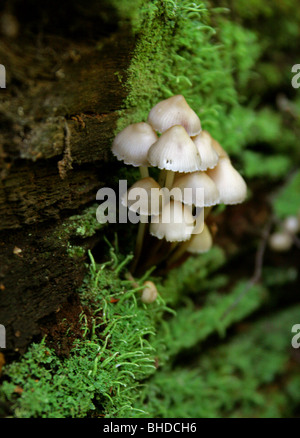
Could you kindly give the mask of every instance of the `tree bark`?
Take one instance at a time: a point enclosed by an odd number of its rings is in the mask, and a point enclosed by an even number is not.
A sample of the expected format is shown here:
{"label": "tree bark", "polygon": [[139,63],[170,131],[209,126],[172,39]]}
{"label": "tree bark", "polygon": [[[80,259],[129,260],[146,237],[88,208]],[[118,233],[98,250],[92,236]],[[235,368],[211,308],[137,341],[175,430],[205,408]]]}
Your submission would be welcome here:
{"label": "tree bark", "polygon": [[[6,328],[8,351],[23,351],[34,336],[40,334],[40,325],[42,318],[58,310],[76,290],[81,283],[84,273],[83,258],[69,258],[66,253],[67,233],[60,241],[57,230],[67,223],[69,217],[95,202],[96,190],[112,181],[112,170],[116,165],[110,154],[110,147],[118,116],[126,91],[119,79],[120,75],[125,78],[134,43],[130,28],[116,26],[116,13],[104,2],[91,1],[82,14],[83,2],[65,2],[61,8],[56,0],[49,6],[39,7],[37,1],[31,0],[32,16],[25,12],[21,1],[8,2],[2,12],[2,17],[9,12],[15,21],[15,35],[10,35],[2,28],[2,38],[0,44],[0,59],[7,72],[6,89],[0,89],[0,321]],[[87,247],[92,247],[97,241],[98,237],[88,240]]]}

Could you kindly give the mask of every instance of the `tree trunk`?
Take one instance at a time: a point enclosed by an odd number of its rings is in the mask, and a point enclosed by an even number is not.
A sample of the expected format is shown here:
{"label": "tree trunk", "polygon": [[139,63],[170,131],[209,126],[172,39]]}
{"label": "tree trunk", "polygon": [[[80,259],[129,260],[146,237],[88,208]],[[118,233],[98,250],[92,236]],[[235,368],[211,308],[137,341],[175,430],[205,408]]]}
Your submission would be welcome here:
{"label": "tree trunk", "polygon": [[[76,291],[84,275],[83,257],[70,257],[67,250],[75,227],[66,232],[71,217],[95,201],[96,192],[101,186],[109,184],[115,162],[110,157],[110,146],[120,109],[126,92],[119,79],[120,75],[124,77],[134,43],[130,28],[118,27],[116,14],[105,2],[91,1],[85,6],[84,1],[64,2],[63,7],[55,0],[48,6],[40,6],[38,1],[30,0],[25,11],[22,1],[7,2],[2,11],[10,20],[10,29],[2,25],[2,38],[0,44],[0,59],[6,70],[6,89],[0,89],[0,159],[1,163],[0,184],[0,323],[7,327],[7,350],[22,352],[35,335],[39,335],[42,318],[59,310],[60,306]],[[86,247],[91,247],[97,242],[98,236],[87,240]]]}

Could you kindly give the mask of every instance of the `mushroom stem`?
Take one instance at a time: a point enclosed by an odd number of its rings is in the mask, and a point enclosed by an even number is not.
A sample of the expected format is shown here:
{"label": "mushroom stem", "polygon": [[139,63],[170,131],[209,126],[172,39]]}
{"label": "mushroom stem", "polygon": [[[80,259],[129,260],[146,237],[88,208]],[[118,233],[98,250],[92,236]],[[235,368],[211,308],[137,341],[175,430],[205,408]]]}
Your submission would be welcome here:
{"label": "mushroom stem", "polygon": [[165,182],[166,176],[166,170],[164,169],[162,169],[159,174],[158,183],[161,187],[163,187]]}
{"label": "mushroom stem", "polygon": [[134,278],[130,272],[128,272],[125,274],[125,278],[131,282],[134,287],[135,288],[139,287],[139,285]]}
{"label": "mushroom stem", "polygon": [[145,222],[140,221],[139,224],[137,236],[133,262],[131,268],[131,272],[134,272],[140,257],[142,250],[145,232],[147,223]]}
{"label": "mushroom stem", "polygon": [[181,257],[186,251],[189,246],[191,239],[188,240],[180,244],[167,261],[167,266],[171,266],[173,264],[179,259],[181,258]]}
{"label": "mushroom stem", "polygon": [[[191,242],[191,238],[190,240],[185,241],[178,245],[178,247],[173,248],[174,250],[170,257],[167,261],[167,266],[171,265],[180,259],[186,251],[189,246]],[[193,230],[193,236],[194,234],[198,234],[203,226],[203,223],[201,219],[197,220],[198,219],[200,215],[198,215],[196,220],[196,224]]]}
{"label": "mushroom stem", "polygon": [[144,178],[149,177],[149,173],[148,168],[147,166],[139,166],[140,174],[141,174],[141,178]]}
{"label": "mushroom stem", "polygon": [[167,170],[166,172],[165,187],[170,190],[173,184],[174,179],[175,175],[175,173],[171,170]]}
{"label": "mushroom stem", "polygon": [[214,206],[210,206],[208,207],[204,207],[204,218],[205,220],[210,213],[213,207]]}
{"label": "mushroom stem", "polygon": [[156,265],[159,263],[162,251],[161,250],[164,243],[167,243],[162,239],[156,239],[156,242],[151,246],[148,254],[145,260],[143,260],[143,270],[147,270],[148,268]]}

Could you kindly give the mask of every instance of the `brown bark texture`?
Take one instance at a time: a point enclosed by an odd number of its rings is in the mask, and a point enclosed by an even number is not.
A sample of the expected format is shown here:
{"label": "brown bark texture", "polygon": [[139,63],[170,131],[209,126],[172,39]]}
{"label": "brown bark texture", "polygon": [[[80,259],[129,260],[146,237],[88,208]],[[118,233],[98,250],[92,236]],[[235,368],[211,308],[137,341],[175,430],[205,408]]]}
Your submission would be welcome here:
{"label": "brown bark texture", "polygon": [[[26,2],[16,0],[8,2],[2,6],[1,14],[10,14],[16,20],[10,32],[2,27],[0,46],[0,62],[6,68],[6,89],[0,89],[0,291],[0,323],[6,327],[8,351],[23,352],[30,341],[40,334],[41,321],[48,315],[58,310],[76,290],[81,283],[84,273],[84,259],[67,257],[65,242],[60,241],[57,231],[70,217],[95,202],[96,192],[100,187],[109,183],[116,164],[110,153],[110,147],[118,116],[126,92],[116,72],[125,76],[134,44],[129,28],[116,26],[118,18],[107,2],[91,1],[87,3],[80,1],[67,1],[61,4],[57,1],[43,3],[33,0]],[[89,240],[88,247],[95,245],[98,237]]]}

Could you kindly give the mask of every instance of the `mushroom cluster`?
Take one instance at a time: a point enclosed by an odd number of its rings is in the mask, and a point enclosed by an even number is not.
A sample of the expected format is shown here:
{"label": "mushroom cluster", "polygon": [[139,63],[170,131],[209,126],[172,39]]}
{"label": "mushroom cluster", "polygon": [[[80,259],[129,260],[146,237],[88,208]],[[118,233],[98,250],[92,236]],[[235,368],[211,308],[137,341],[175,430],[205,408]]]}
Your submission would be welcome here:
{"label": "mushroom cluster", "polygon": [[[139,266],[140,270],[163,263],[170,267],[175,264],[188,254],[198,254],[208,251],[212,245],[212,237],[209,229],[204,221],[213,206],[221,203],[230,205],[242,202],[246,198],[247,188],[245,181],[233,166],[227,153],[208,131],[202,130],[200,120],[182,95],[177,95],[160,102],[151,109],[147,121],[129,125],[115,136],[111,150],[118,160],[122,160],[126,163],[140,168],[141,178],[127,192],[122,199],[122,204],[135,213],[140,215],[140,220],[132,272]],[[154,168],[161,169],[155,180],[154,176],[157,172],[150,170]],[[139,260],[143,250],[146,254],[142,261]]]}

